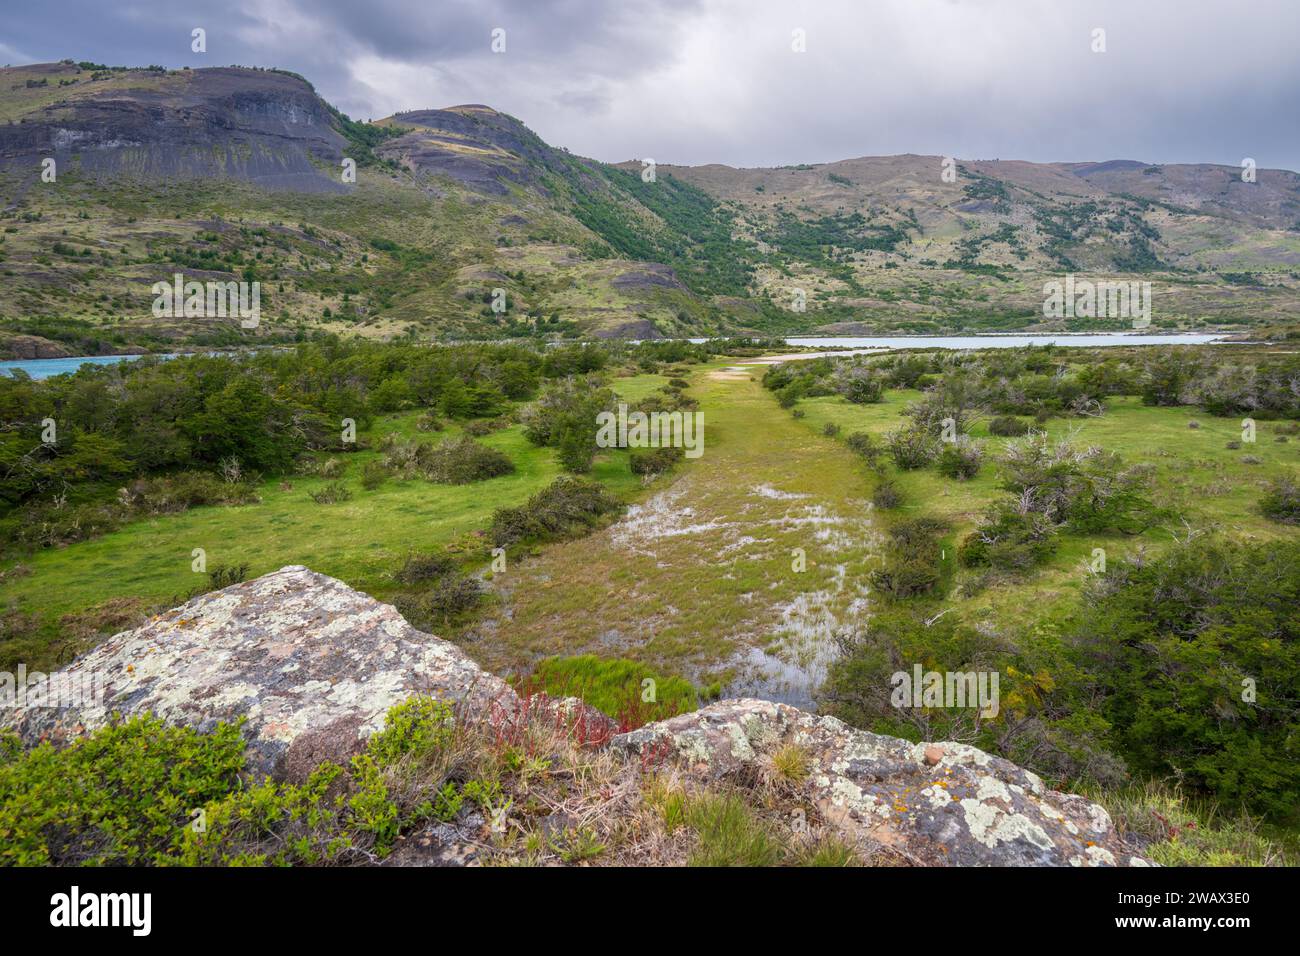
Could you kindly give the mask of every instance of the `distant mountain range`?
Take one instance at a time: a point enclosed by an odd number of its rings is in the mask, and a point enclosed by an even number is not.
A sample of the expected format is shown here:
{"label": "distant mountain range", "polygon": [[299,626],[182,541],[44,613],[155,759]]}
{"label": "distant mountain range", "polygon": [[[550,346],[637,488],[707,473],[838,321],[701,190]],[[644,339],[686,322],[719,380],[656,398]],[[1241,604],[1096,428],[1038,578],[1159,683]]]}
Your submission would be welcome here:
{"label": "distant mountain range", "polygon": [[[517,120],[480,104],[403,113],[371,123],[354,122],[321,99],[305,79],[283,71],[233,67],[196,70],[133,69],[69,61],[0,69],[0,346],[17,355],[297,339],[320,331],[443,339],[519,336],[668,336],[742,333],[1052,330],[1129,327],[1127,319],[1043,319],[1044,283],[1067,275],[1152,282],[1154,328],[1262,328],[1295,323],[1300,292],[1300,175],[1286,172],[1212,165],[1153,165],[1131,160],[1049,164],[904,155],[765,169],[600,163],[548,145]],[[252,331],[227,318],[160,319],[151,312],[151,286],[178,273],[197,279],[258,281],[264,320]]]}

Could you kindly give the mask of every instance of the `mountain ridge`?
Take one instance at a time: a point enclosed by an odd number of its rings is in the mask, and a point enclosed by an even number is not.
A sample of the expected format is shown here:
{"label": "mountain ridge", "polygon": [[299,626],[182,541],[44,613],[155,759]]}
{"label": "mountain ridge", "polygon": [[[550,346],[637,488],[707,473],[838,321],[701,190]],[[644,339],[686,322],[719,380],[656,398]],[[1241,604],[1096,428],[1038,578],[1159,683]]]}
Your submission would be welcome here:
{"label": "mountain ridge", "polygon": [[[63,61],[0,70],[0,215],[5,219],[0,316],[8,332],[95,350],[299,339],[325,333],[454,338],[787,334],[852,328],[880,332],[1070,331],[1129,328],[1128,319],[1050,320],[1042,317],[1043,284],[1066,273],[1151,280],[1160,288],[1155,329],[1235,329],[1292,323],[1300,290],[1300,174],[1261,168],[1245,183],[1240,169],[1211,164],[1150,165],[1127,159],[1039,164],[1020,160],[958,160],[912,153],[770,168],[657,164],[599,162],[548,144],[516,118],[479,102],[403,112],[369,123],[355,122],[323,100],[305,77],[263,68],[133,69]],[[150,284],[180,271],[263,284],[265,322],[251,335],[226,320],[156,320],[148,310]],[[56,161],[57,182],[41,181],[45,159]]]}

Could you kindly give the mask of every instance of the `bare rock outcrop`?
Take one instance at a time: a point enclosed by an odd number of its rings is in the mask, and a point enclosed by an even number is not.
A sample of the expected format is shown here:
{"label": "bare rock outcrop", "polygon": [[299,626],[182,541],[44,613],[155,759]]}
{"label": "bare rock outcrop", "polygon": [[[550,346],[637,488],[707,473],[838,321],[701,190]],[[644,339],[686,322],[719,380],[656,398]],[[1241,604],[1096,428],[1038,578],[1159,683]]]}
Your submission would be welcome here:
{"label": "bare rock outcrop", "polygon": [[15,728],[28,745],[49,739],[58,745],[106,724],[114,714],[153,713],[169,722],[203,729],[242,718],[253,769],[299,779],[323,759],[343,760],[383,725],[387,710],[415,693],[454,702],[462,714],[500,727],[502,721],[542,718],[563,726],[589,746],[606,747],[635,767],[673,768],[688,784],[704,787],[763,779],[780,748],[799,747],[808,772],[795,782],[798,801],[866,852],[880,847],[918,865],[1112,866],[1146,864],[1123,841],[1103,808],[1083,798],[1049,790],[1037,776],[1007,761],[959,743],[914,743],[851,728],[835,718],[814,715],[787,705],[750,699],[724,701],[619,735],[613,721],[577,701],[521,698],[506,682],[483,671],[456,646],[412,628],[395,609],[304,567],[292,566],[254,580],[201,596],[135,629],[118,634],[48,680],[94,675],[105,687],[101,701],[60,708],[27,706],[0,711],[0,725]]}
{"label": "bare rock outcrop", "polygon": [[[272,189],[320,193],[346,193],[336,171],[348,145],[337,129],[329,108],[304,79],[284,72],[238,67],[215,67],[171,72],[141,70],[123,74],[138,81],[120,84],[83,82],[68,88],[66,96],[41,105],[20,117],[19,122],[0,125],[0,168],[36,169],[42,156],[56,158],[60,170],[76,165],[89,177],[126,177],[157,181],[217,178],[241,180]],[[72,67],[48,63],[51,85]]]}
{"label": "bare rock outcrop", "polygon": [[61,343],[38,336],[20,334],[12,335],[0,333],[0,356],[4,359],[28,360],[71,357],[75,354],[70,351]]}

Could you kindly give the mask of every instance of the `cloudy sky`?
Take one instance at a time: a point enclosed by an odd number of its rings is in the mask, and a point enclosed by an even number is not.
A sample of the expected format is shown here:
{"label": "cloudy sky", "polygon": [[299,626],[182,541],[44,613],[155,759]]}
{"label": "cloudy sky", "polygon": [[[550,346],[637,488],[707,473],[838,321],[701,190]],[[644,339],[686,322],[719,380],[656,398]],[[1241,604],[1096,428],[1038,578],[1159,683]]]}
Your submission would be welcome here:
{"label": "cloudy sky", "polygon": [[[1242,162],[1300,170],[1300,2],[1293,0],[847,0],[229,0],[60,0],[8,4],[0,19],[0,64],[72,58],[127,65],[256,65],[288,68],[307,76],[325,97],[355,118],[377,118],[398,110],[480,102],[516,115],[552,144],[607,161],[649,157],[664,163],[764,166],[903,152],[1042,161],[1126,158],[1152,162]],[[190,35],[195,26],[207,30],[207,53],[192,53]],[[493,30],[504,30],[504,52],[493,52]],[[1093,52],[1095,30],[1104,30],[1105,52]]]}

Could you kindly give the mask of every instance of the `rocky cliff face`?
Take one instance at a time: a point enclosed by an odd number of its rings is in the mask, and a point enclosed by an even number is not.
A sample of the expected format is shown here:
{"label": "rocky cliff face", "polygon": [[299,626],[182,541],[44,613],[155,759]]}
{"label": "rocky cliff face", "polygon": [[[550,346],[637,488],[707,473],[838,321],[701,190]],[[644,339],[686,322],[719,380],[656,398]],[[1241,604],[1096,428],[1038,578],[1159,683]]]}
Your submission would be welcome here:
{"label": "rocky cliff face", "polygon": [[[0,724],[15,728],[26,743],[68,741],[105,724],[113,714],[153,713],[168,721],[203,728],[242,717],[253,768],[298,779],[323,759],[343,759],[381,726],[388,708],[415,693],[455,702],[466,719],[490,720],[493,713],[518,713],[521,702],[509,684],[483,671],[454,645],[413,629],[395,610],[332,579],[295,566],[201,597],[107,641],[50,680],[94,675],[104,684],[103,702],[64,709],[28,706],[0,713]],[[917,744],[850,728],[839,721],[762,700],[726,700],[679,717],[615,735],[613,723],[575,701],[544,701],[542,706],[583,728],[583,738],[633,767],[670,767],[689,783],[740,786],[757,778],[780,748],[796,746],[808,759],[797,797],[822,822],[865,851],[887,848],[895,858],[917,865],[1043,865],[1104,866],[1145,864],[1122,840],[1104,809],[1083,798],[1052,791],[1033,773],[973,748],[955,743]]]}
{"label": "rocky cliff face", "polygon": [[[167,73],[133,71],[97,81],[84,78],[89,74],[60,63],[46,65],[49,96],[32,100],[34,108],[7,125],[0,124],[0,164],[30,173],[46,157],[56,158],[60,169],[78,169],[95,177],[125,177],[152,182],[218,178],[240,179],[268,188],[312,192],[345,192],[337,173],[345,144],[325,104],[304,80],[287,74],[234,67]],[[57,85],[75,80],[69,88]]]}

